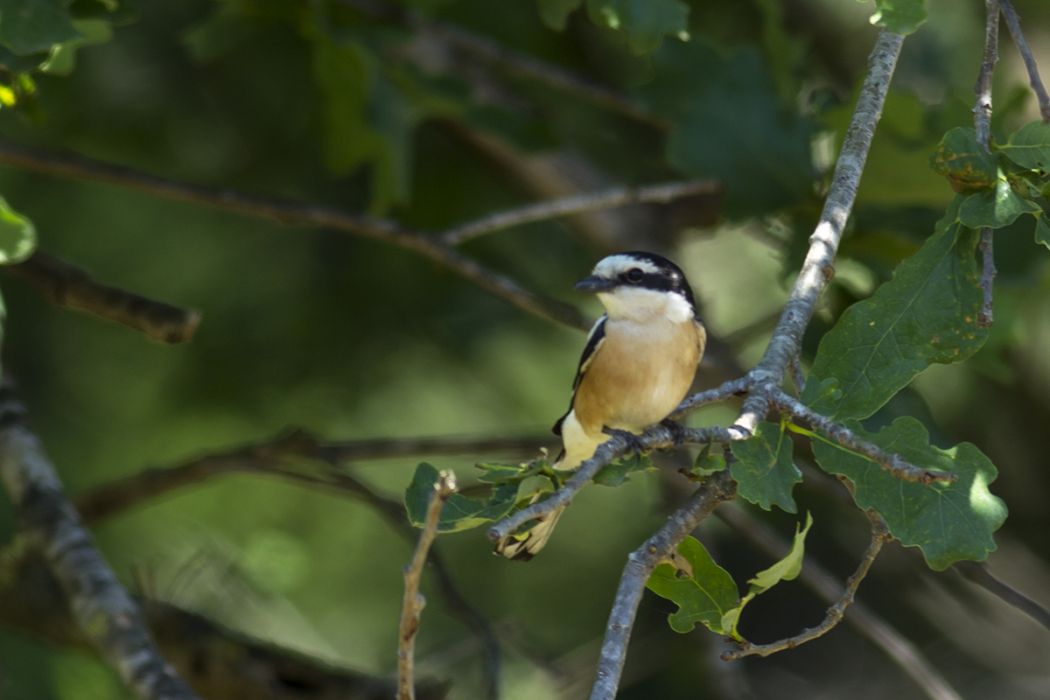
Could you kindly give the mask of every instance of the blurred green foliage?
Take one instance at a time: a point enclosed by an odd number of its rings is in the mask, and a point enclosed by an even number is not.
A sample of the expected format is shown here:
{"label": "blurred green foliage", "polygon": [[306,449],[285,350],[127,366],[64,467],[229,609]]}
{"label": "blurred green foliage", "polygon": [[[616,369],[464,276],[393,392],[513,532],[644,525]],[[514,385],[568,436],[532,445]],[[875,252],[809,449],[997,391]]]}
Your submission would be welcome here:
{"label": "blurred green foliage", "polygon": [[[83,153],[179,179],[367,211],[429,232],[534,199],[618,184],[691,177],[717,177],[726,188],[721,207],[686,201],[628,224],[630,245],[666,251],[690,274],[713,335],[726,340],[726,351],[711,353],[698,382],[707,387],[756,361],[807,244],[874,36],[870,20],[911,31],[871,154],[833,284],[806,340],[806,364],[821,369],[817,344],[846,308],[888,280],[903,259],[949,238],[936,224],[956,195],[928,162],[949,129],[968,128],[983,34],[983,3],[945,0],[683,2],[523,1],[409,0],[390,2],[239,0],[138,3],[123,0],[0,0],[0,139]],[[100,184],[62,180],[0,168],[0,250],[10,261],[34,245],[84,267],[102,281],[204,311],[194,342],[171,347],[150,344],[126,329],[49,306],[19,281],[4,276],[4,366],[17,377],[33,420],[71,493],[298,425],[335,438],[445,434],[542,434],[563,410],[583,337],[526,316],[427,261],[380,243],[217,212]],[[411,547],[364,503],[261,478],[232,475],[129,510],[95,530],[107,558],[132,587],[321,658],[384,675],[394,668],[401,576]],[[874,440],[906,431],[909,449],[969,465],[985,515],[969,547],[984,552],[1002,509],[983,489],[998,466],[995,493],[1011,507],[992,566],[1012,583],[1037,595],[1050,581],[1044,434],[1050,415],[1049,256],[1031,237],[1050,247],[1046,216],[1046,148],[1023,72],[1004,31],[993,119],[994,160],[963,188],[996,232],[996,320],[982,348],[966,364],[932,365],[898,395],[872,397],[863,412]],[[547,551],[527,566],[494,558],[480,529],[443,537],[438,542],[465,595],[506,631],[505,698],[579,697],[586,685],[624,556],[654,529],[690,484],[669,469],[635,474],[618,489],[585,489],[566,513]],[[1041,698],[1050,646],[1035,624],[946,576],[931,577],[911,553],[890,545],[861,591],[863,600],[916,643],[965,697]],[[921,697],[913,684],[875,650],[844,629],[831,641],[734,669],[762,697]],[[571,283],[623,238],[577,221],[534,224],[469,243],[464,252],[554,297],[572,301]],[[699,660],[712,637],[673,635],[665,623],[673,604],[647,597],[639,616],[622,698],[714,698],[720,673]],[[15,698],[121,697],[118,680],[94,660],[4,629],[0,641],[0,696]],[[790,469],[777,484],[789,494],[751,498],[818,513],[806,550],[844,577],[865,545],[866,522],[811,480],[797,487]],[[428,605],[418,646],[421,673],[454,678],[455,697],[481,697],[481,664],[473,638],[427,579]],[[455,44],[449,26],[576,72],[619,93],[656,119],[643,120]],[[794,583],[777,587],[749,604],[740,632],[756,642],[791,635],[820,619],[822,606]],[[537,455],[508,453],[353,463],[354,474],[398,500],[422,459],[467,477],[475,461],[520,463]],[[738,581],[772,563],[714,520],[699,533],[721,566]],[[1050,12],[1045,2],[1016,0],[1033,46],[1041,49]],[[755,508],[752,512],[789,538],[795,517]],[[713,407],[691,417],[695,425],[732,421],[733,407]],[[943,296],[932,295],[913,321],[929,333]],[[558,179],[515,168],[552,155]],[[975,261],[969,240],[951,253],[963,268]],[[810,464],[809,443],[799,442],[793,463]],[[929,524],[915,522],[912,543],[924,543]],[[894,389],[930,364],[923,359]],[[0,529],[14,530],[5,504]]]}

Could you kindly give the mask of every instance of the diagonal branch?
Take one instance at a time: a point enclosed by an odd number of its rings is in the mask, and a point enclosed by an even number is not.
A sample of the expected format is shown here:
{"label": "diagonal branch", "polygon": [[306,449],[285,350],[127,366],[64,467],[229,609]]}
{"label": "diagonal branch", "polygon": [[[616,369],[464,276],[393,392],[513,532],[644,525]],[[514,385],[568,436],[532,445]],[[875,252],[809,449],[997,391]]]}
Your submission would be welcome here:
{"label": "diagonal branch", "polygon": [[109,286],[93,279],[87,272],[53,256],[37,251],[25,261],[3,268],[10,274],[25,280],[49,301],[59,306],[87,312],[141,332],[150,339],[165,343],[179,343],[189,341],[193,336],[200,322],[200,312],[182,308],[144,297],[136,293]]}
{"label": "diagonal branch", "polygon": [[102,657],[116,670],[125,684],[142,699],[192,700],[197,697],[174,672],[160,655],[146,627],[140,610],[124,589],[97,549],[75,510],[64,494],[61,482],[38,438],[24,425],[25,409],[14,395],[11,381],[5,380],[0,390],[0,477],[16,509],[23,530],[33,544],[40,549],[68,599],[71,611],[82,631]]}
{"label": "diagonal branch", "polygon": [[999,0],[999,4],[1010,33],[1020,53],[1029,77],[1030,85],[1037,98],[1041,115],[1044,122],[1050,122],[1050,97],[1041,79],[1036,61],[1032,52],[1025,39],[1020,23],[1020,19],[1010,0]]}
{"label": "diagonal branch", "polygon": [[860,584],[866,576],[883,546],[891,537],[882,518],[870,513],[871,525],[871,540],[855,572],[849,579],[842,595],[827,611],[821,623],[794,636],[767,644],[738,643],[738,648],[721,654],[724,661],[736,660],[749,656],[766,656],[794,648],[823,636],[841,622],[847,609],[852,603]]}

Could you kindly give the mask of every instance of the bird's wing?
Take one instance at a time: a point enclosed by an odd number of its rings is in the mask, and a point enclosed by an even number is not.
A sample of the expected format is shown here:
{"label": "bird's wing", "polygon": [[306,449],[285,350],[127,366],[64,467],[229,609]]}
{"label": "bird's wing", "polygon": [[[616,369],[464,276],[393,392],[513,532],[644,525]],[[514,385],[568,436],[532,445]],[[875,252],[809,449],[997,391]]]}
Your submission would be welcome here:
{"label": "bird's wing", "polygon": [[605,324],[607,319],[607,315],[602,315],[596,322],[589,333],[587,342],[581,356],[573,385],[573,391],[568,410],[557,421],[552,429],[553,433],[560,436],[563,421],[572,409],[576,392],[588,367],[605,338]]}

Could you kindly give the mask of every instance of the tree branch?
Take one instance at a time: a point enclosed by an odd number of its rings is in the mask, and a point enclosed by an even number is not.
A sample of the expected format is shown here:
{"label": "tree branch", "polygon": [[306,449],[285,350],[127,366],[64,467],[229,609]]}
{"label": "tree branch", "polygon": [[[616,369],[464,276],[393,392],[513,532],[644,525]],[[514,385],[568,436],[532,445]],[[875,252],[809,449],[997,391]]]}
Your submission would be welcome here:
{"label": "tree branch", "polygon": [[1044,122],[1050,122],[1050,97],[1041,79],[1036,61],[1024,37],[1019,18],[1010,0],[999,0],[999,4],[1011,36],[1020,53],[1029,77],[1030,85],[1037,98],[1041,115]]}
{"label": "tree branch", "polygon": [[953,565],[953,569],[964,578],[974,584],[979,586],[1009,605],[1024,613],[1050,631],[1050,610],[998,578],[994,575],[986,564],[975,562],[962,561]]}
{"label": "tree branch", "polygon": [[515,226],[597,210],[642,203],[666,203],[682,198],[702,194],[713,194],[722,190],[719,182],[711,180],[675,182],[638,187],[617,187],[605,191],[581,194],[553,200],[544,201],[518,208],[496,213],[455,227],[445,232],[440,239],[448,246],[457,246],[465,242],[481,236]]}
{"label": "tree branch", "polygon": [[655,425],[634,440],[634,445],[623,433],[616,433],[598,447],[590,458],[583,462],[563,485],[546,498],[514,512],[490,527],[487,533],[490,540],[497,542],[509,536],[531,520],[541,519],[570,503],[575,495],[592,480],[599,471],[618,457],[637,447],[647,450],[671,447],[679,444],[717,442],[725,442],[745,438],[750,436],[737,430],[718,427],[698,428],[685,428],[677,439],[670,429],[662,425]]}
{"label": "tree branch", "polygon": [[756,382],[744,405],[736,424],[753,431],[769,410],[768,393],[777,388],[793,357],[798,354],[803,334],[811,319],[818,299],[833,275],[833,266],[840,240],[854,203],[859,183],[903,40],[901,35],[881,30],[869,59],[869,67],[838,157],[821,217],[810,239],[810,246],[800,272],[764,355],[750,374]]}
{"label": "tree branch", "polygon": [[677,510],[657,532],[628,556],[609,617],[597,667],[596,678],[591,690],[590,700],[613,700],[616,695],[636,614],[648,579],[654,568],[671,554],[678,544],[722,503],[735,497],[736,486],[726,469],[713,475],[700,487],[683,507]]}
{"label": "tree branch", "polygon": [[765,656],[791,649],[823,636],[841,622],[846,610],[853,601],[857,590],[884,544],[891,538],[884,521],[877,515],[869,514],[871,522],[871,540],[856,571],[849,579],[843,593],[836,603],[828,609],[822,622],[814,627],[803,630],[800,634],[768,644],[754,644],[747,642],[738,643],[738,648],[722,653],[722,659],[726,661],[736,660],[749,656]]}
{"label": "tree branch", "polygon": [[[984,49],[981,66],[974,90],[976,97],[976,102],[973,109],[976,139],[986,152],[990,153],[993,76],[998,57],[999,0],[985,0],[986,10],[986,25]],[[992,326],[994,320],[993,287],[996,270],[994,259],[993,231],[989,226],[980,229],[980,240],[979,247],[982,257],[982,272],[980,280],[983,296],[982,306],[977,317],[977,325],[984,327]]]}
{"label": "tree branch", "polygon": [[0,476],[17,512],[23,530],[33,545],[40,548],[51,570],[61,585],[77,623],[94,648],[117,672],[125,684],[142,699],[192,700],[197,697],[174,672],[160,655],[146,628],[141,613],[98,551],[76,512],[63,492],[62,485],[39,440],[24,424],[26,410],[14,395],[10,380],[5,379],[0,389]]}
{"label": "tree branch", "polygon": [[[879,648],[906,674],[911,678],[930,700],[962,700],[960,696],[914,645],[874,612],[861,602],[854,602],[845,620],[856,632]],[[716,515],[759,549],[776,559],[783,558],[791,546],[774,531],[750,515],[742,508],[734,506],[717,509]],[[842,597],[843,587],[839,580],[808,554],[799,575],[799,581],[827,603],[832,604]]]}
{"label": "tree branch", "polygon": [[804,404],[777,387],[769,392],[769,401],[783,412],[804,420],[815,429],[847,449],[865,455],[899,480],[928,484],[936,482],[950,483],[957,479],[957,475],[949,472],[933,471],[916,466],[908,462],[897,454],[887,452],[876,445],[861,438],[844,426],[814,411]]}
{"label": "tree branch", "polygon": [[193,336],[200,322],[200,313],[195,310],[177,307],[98,282],[82,269],[37,250],[33,255],[21,263],[3,268],[10,274],[26,281],[52,303],[62,307],[84,311],[139,331],[152,340],[171,344],[189,341]]}
{"label": "tree branch", "polygon": [[687,397],[678,407],[671,417],[676,417],[702,406],[723,401],[733,396],[745,395],[750,390],[755,382],[750,372],[741,377],[729,380],[717,387],[699,392]]}
{"label": "tree branch", "polygon": [[415,700],[414,661],[414,640],[420,624],[422,611],[426,601],[419,592],[419,586],[428,552],[436,536],[441,511],[449,497],[457,491],[453,472],[441,472],[430,497],[422,530],[410,564],[404,568],[404,592],[399,631],[398,658],[398,700]]}

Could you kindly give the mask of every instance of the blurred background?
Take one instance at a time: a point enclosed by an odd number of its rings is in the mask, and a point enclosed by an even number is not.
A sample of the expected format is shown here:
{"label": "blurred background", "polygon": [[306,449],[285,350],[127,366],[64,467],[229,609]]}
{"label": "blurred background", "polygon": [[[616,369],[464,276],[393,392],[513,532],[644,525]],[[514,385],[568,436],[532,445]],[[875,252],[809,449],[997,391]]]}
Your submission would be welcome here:
{"label": "blurred background", "polygon": [[[760,357],[807,243],[875,33],[869,3],[806,0],[690,3],[689,42],[667,37],[658,51],[641,55],[576,11],[558,32],[555,2],[462,0],[350,1],[190,0],[142,4],[101,43],[81,48],[69,75],[38,74],[35,94],[0,112],[0,137],[7,142],[75,152],[188,182],[370,212],[428,233],[527,202],[620,185],[714,177],[723,192],[509,229],[465,244],[462,252],[595,318],[597,304],[572,292],[572,284],[612,249],[641,248],[669,254],[692,279],[714,342],[697,380],[702,389],[737,375]],[[7,309],[3,367],[16,377],[35,428],[74,496],[143,470],[273,437],[297,426],[328,440],[452,436],[524,438],[527,446],[349,462],[340,466],[382,496],[398,502],[419,460],[455,470],[469,486],[475,461],[532,459],[566,404],[583,334],[528,315],[421,257],[375,240],[250,218],[104,184],[46,176],[0,166],[0,193],[38,227],[40,249],[74,263],[107,283],[203,312],[203,322],[190,344],[151,344],[126,328],[51,306],[14,275],[0,277]],[[393,674],[407,538],[368,502],[271,478],[241,474],[207,480],[117,513],[93,529],[107,558],[134,592],[186,609],[259,640],[381,678]],[[985,349],[964,365],[933,367],[875,417],[919,416],[940,446],[973,441],[1001,472],[992,489],[1011,509],[989,565],[997,576],[1050,606],[1047,428],[1050,423],[1050,251],[1035,245],[1028,217],[997,235],[996,321]],[[661,473],[638,475],[621,488],[590,487],[574,502],[544,554],[525,566],[494,557],[482,530],[442,536],[437,545],[461,594],[494,625],[503,655],[502,698],[578,698],[585,694],[624,557],[652,532],[692,485],[676,474],[673,454]],[[981,57],[985,5],[977,0],[928,0],[929,22],[907,39],[832,285],[806,339],[808,354],[845,306],[868,295],[930,232],[954,193],[926,162],[946,129],[972,125],[972,89]],[[916,552],[890,544],[861,588],[859,599],[914,646],[962,698],[1050,699],[1050,632],[955,573],[931,573]],[[721,642],[702,630],[679,637],[664,622],[672,604],[647,595],[634,634],[621,693],[622,698],[922,698],[928,695],[880,649],[846,624],[800,650],[728,665],[717,660]],[[22,628],[0,627],[0,696],[86,700],[128,697],[115,676],[87,653],[48,643]],[[484,698],[485,649],[428,578],[418,654],[421,675],[452,682],[450,698]],[[840,581],[851,573],[867,541],[867,524],[838,487],[810,470],[795,496],[816,517],[807,551]],[[740,630],[751,640],[771,642],[819,622],[826,605],[796,581],[749,605]],[[457,31],[588,77],[644,110],[635,116],[479,53]],[[992,130],[1002,136],[1038,116],[1021,64],[1003,28]],[[712,518],[698,534],[740,583],[772,561],[735,528]],[[1016,0],[1031,46],[1050,73],[1050,4]],[[748,518],[789,539],[797,516],[738,504]],[[732,421],[736,406],[727,404],[691,415],[694,426]],[[0,504],[0,533],[9,540],[15,526],[7,501]]]}

